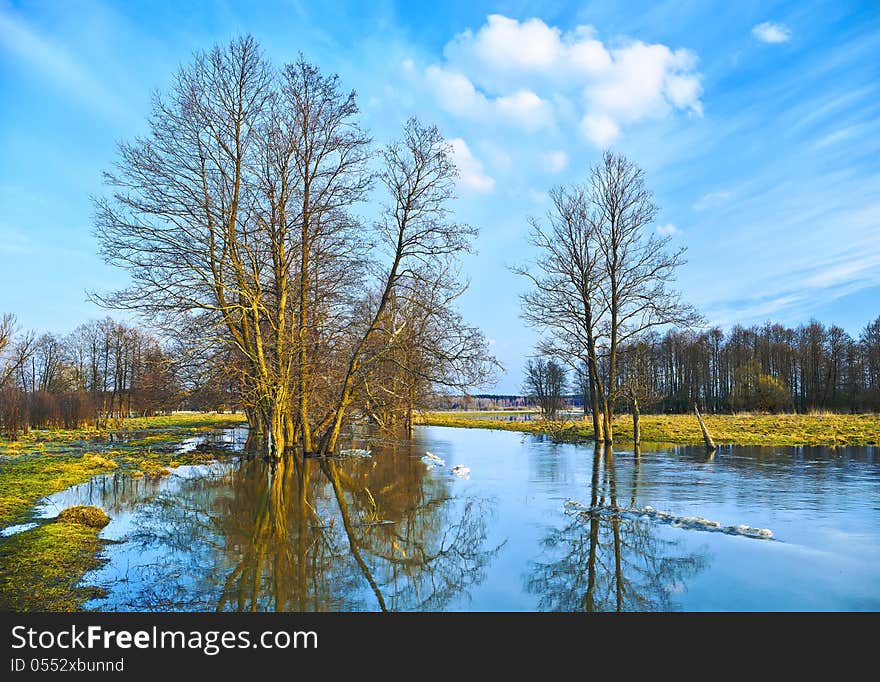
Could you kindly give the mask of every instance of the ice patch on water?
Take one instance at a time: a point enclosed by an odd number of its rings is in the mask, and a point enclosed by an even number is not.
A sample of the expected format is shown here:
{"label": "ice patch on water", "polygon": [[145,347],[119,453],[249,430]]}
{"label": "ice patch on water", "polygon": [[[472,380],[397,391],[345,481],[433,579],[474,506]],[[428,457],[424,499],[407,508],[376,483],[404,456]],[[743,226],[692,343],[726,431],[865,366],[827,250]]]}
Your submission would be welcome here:
{"label": "ice patch on water", "polygon": [[344,449],[339,451],[339,455],[346,457],[355,457],[366,458],[371,457],[372,451],[368,449],[361,449],[355,448],[353,449]]}
{"label": "ice patch on water", "polygon": [[12,525],[0,530],[0,537],[8,537],[16,534],[21,533],[36,527],[37,523],[30,522],[28,523],[18,524]]}
{"label": "ice patch on water", "polygon": [[469,477],[470,471],[469,467],[465,466],[461,464],[457,464],[451,467],[452,473],[461,478],[465,478]]}
{"label": "ice patch on water", "polygon": [[726,526],[717,521],[695,516],[678,516],[667,512],[659,511],[650,506],[639,508],[616,507],[611,505],[597,506],[591,508],[568,498],[564,503],[566,514],[579,514],[586,517],[595,516],[606,516],[629,519],[665,523],[677,528],[710,532],[721,532],[726,534],[759,539],[775,539],[773,533],[770,529],[758,528],[742,524]]}
{"label": "ice patch on water", "polygon": [[424,456],[420,460],[428,466],[436,466],[438,467],[445,466],[445,461],[441,458],[428,451],[426,451]]}

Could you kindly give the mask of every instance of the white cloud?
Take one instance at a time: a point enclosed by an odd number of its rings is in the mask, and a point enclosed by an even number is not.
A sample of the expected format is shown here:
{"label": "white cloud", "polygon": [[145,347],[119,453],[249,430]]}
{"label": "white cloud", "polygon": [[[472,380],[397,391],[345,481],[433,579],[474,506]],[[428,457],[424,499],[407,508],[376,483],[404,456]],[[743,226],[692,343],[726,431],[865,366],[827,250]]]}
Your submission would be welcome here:
{"label": "white cloud", "polygon": [[645,118],[664,115],[670,108],[689,109],[698,114],[702,113],[699,97],[701,87],[698,78],[691,73],[696,59],[686,50],[672,51],[664,45],[635,42],[627,47],[613,51],[614,60],[611,66],[596,83],[588,86],[586,93],[589,105],[622,123],[630,123]]}
{"label": "white cloud", "polygon": [[499,114],[516,123],[528,131],[537,130],[552,125],[553,115],[550,105],[533,92],[526,90],[521,90],[511,95],[499,97],[495,102]]}
{"label": "white cloud", "polygon": [[580,121],[581,134],[596,146],[606,146],[615,140],[624,127],[646,119],[663,117],[676,110],[702,115],[701,83],[696,56],[688,50],[630,40],[610,49],[597,38],[594,27],[580,26],[567,32],[536,18],[520,21],[493,13],[477,31],[466,30],[449,42],[444,50],[445,62],[428,66],[425,72],[427,82],[441,106],[452,114],[491,125],[501,121],[532,132],[570,121]]}
{"label": "white cloud", "polygon": [[673,224],[669,223],[663,225],[659,225],[655,228],[658,234],[665,237],[669,236],[673,236],[682,232]]}
{"label": "white cloud", "polygon": [[483,118],[491,107],[485,96],[478,92],[469,79],[464,75],[435,66],[430,66],[424,71],[429,85],[433,90],[440,105],[450,113],[469,118]]}
{"label": "white cloud", "polygon": [[431,65],[425,70],[426,78],[439,104],[450,113],[465,118],[476,120],[501,120],[528,131],[535,131],[553,124],[553,113],[551,105],[532,91],[524,89],[491,100],[478,90],[467,76],[461,73]]}
{"label": "white cloud", "polygon": [[564,151],[556,150],[542,154],[542,163],[545,170],[551,173],[558,173],[564,170],[568,164],[568,156]]}
{"label": "white cloud", "polygon": [[495,180],[484,173],[482,163],[472,153],[468,146],[462,138],[453,138],[448,141],[452,148],[455,162],[460,172],[459,185],[464,188],[479,193],[490,193],[494,188]]}
{"label": "white cloud", "polygon": [[752,34],[759,40],[763,42],[772,44],[788,42],[791,37],[791,31],[787,26],[772,22],[764,22],[757,25],[752,28]]}
{"label": "white cloud", "polygon": [[605,147],[611,144],[616,138],[620,131],[618,124],[609,116],[601,114],[588,114],[581,120],[581,133],[597,147]]}
{"label": "white cloud", "polygon": [[474,34],[471,30],[467,30],[455,38],[444,50],[445,54],[453,59],[459,54],[472,55],[485,64],[496,69],[517,71],[523,69],[543,71],[552,68],[564,54],[559,29],[550,27],[537,18],[522,22],[499,15],[488,15],[486,24]]}

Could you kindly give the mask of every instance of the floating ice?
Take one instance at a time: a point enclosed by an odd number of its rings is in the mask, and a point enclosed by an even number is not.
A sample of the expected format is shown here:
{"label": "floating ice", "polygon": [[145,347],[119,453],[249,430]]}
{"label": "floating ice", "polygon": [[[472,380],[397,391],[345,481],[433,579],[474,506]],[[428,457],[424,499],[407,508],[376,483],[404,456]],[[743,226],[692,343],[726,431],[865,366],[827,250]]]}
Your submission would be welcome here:
{"label": "floating ice", "polygon": [[445,461],[439,457],[428,451],[426,451],[424,456],[420,459],[428,466],[445,466]]}
{"label": "floating ice", "polygon": [[591,508],[569,499],[564,502],[566,514],[578,514],[585,517],[606,516],[644,521],[652,521],[669,524],[677,528],[710,532],[722,532],[726,534],[759,539],[775,539],[772,530],[752,527],[744,524],[732,526],[723,526],[720,522],[699,517],[689,516],[677,516],[667,512],[659,511],[650,506],[645,506],[641,508],[630,508],[607,505],[596,506]]}
{"label": "floating ice", "polygon": [[0,530],[0,537],[8,537],[34,528],[39,524],[32,522],[13,525]]}
{"label": "floating ice", "polygon": [[339,451],[341,456],[355,457],[359,457],[364,458],[371,457],[372,453],[369,449],[356,449],[344,449]]}

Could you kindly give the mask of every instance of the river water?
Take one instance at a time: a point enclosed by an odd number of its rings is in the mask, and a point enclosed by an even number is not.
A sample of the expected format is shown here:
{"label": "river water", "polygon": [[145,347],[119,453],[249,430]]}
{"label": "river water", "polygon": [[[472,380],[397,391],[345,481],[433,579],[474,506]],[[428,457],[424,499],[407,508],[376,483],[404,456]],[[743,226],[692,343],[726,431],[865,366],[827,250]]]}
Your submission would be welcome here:
{"label": "river water", "polygon": [[[48,517],[69,504],[97,504],[113,518],[104,531],[106,564],[84,580],[107,589],[107,596],[87,604],[96,610],[474,610],[478,611],[831,610],[880,610],[880,449],[874,447],[816,448],[721,447],[711,459],[698,447],[644,447],[638,456],[630,449],[552,443],[542,438],[504,431],[419,426],[413,442],[360,441],[345,458],[327,461],[290,459],[271,467],[259,458],[227,457],[211,465],[181,467],[160,481],[110,474],[46,499],[39,512]],[[221,435],[235,449],[243,442],[240,431]]]}

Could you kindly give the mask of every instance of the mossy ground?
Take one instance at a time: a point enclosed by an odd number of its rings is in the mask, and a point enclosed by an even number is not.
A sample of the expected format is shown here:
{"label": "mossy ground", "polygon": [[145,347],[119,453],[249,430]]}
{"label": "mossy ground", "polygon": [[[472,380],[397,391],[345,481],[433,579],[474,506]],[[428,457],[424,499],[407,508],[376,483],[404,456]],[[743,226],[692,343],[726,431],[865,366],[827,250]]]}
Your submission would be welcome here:
{"label": "mossy ground", "polygon": [[[784,446],[811,445],[839,446],[848,445],[880,445],[880,415],[872,414],[849,415],[843,414],[757,414],[748,413],[731,415],[704,415],[704,421],[716,444]],[[592,423],[588,421],[575,421],[546,423],[537,418],[530,421],[513,421],[479,418],[480,412],[427,412],[421,415],[421,424],[470,428],[485,428],[539,434],[550,434],[561,440],[587,440],[593,437]],[[641,416],[640,423],[642,440],[648,442],[683,444],[701,444],[703,440],[697,419],[693,414],[669,415],[646,415]],[[614,426],[614,442],[632,442],[632,417],[627,414],[616,415]]]}
{"label": "mossy ground", "polygon": [[74,523],[94,528],[100,529],[106,526],[111,520],[102,509],[94,506],[80,505],[76,505],[65,509],[60,512],[57,518],[58,521],[64,523]]}
{"label": "mossy ground", "polygon": [[[172,446],[190,436],[220,428],[240,425],[245,421],[243,415],[180,413],[168,416],[124,420],[108,429],[48,430],[32,431],[19,441],[0,440],[0,528],[27,520],[40,498],[86,481],[94,476],[119,470],[136,477],[169,475],[169,468],[214,459],[211,454],[202,452],[174,453]],[[100,589],[78,586],[83,575],[101,565],[100,551],[104,543],[98,536],[99,529],[70,520],[83,520],[75,513],[61,514],[59,519],[41,523],[36,527],[0,540],[0,611],[70,611],[80,609],[87,600],[101,594]],[[129,434],[136,434],[138,439],[128,440]]]}
{"label": "mossy ground", "polygon": [[99,554],[104,542],[98,538],[99,529],[76,523],[53,521],[5,539],[0,544],[0,611],[78,611],[88,599],[101,596],[102,592],[99,588],[78,586],[84,574],[100,566],[102,562]]}
{"label": "mossy ground", "polygon": [[[118,470],[147,475],[167,475],[167,467],[201,462],[213,457],[199,452],[179,454],[161,451],[187,437],[220,428],[241,425],[244,421],[243,415],[187,413],[179,413],[167,416],[123,420],[112,429],[96,430],[90,427],[78,430],[48,430],[32,431],[20,441],[13,442],[0,439],[0,528],[27,519],[29,513],[40,498],[86,481],[93,476]],[[137,434],[137,439],[119,441],[118,437],[125,439],[127,434]],[[114,440],[108,440],[112,432]]]}

